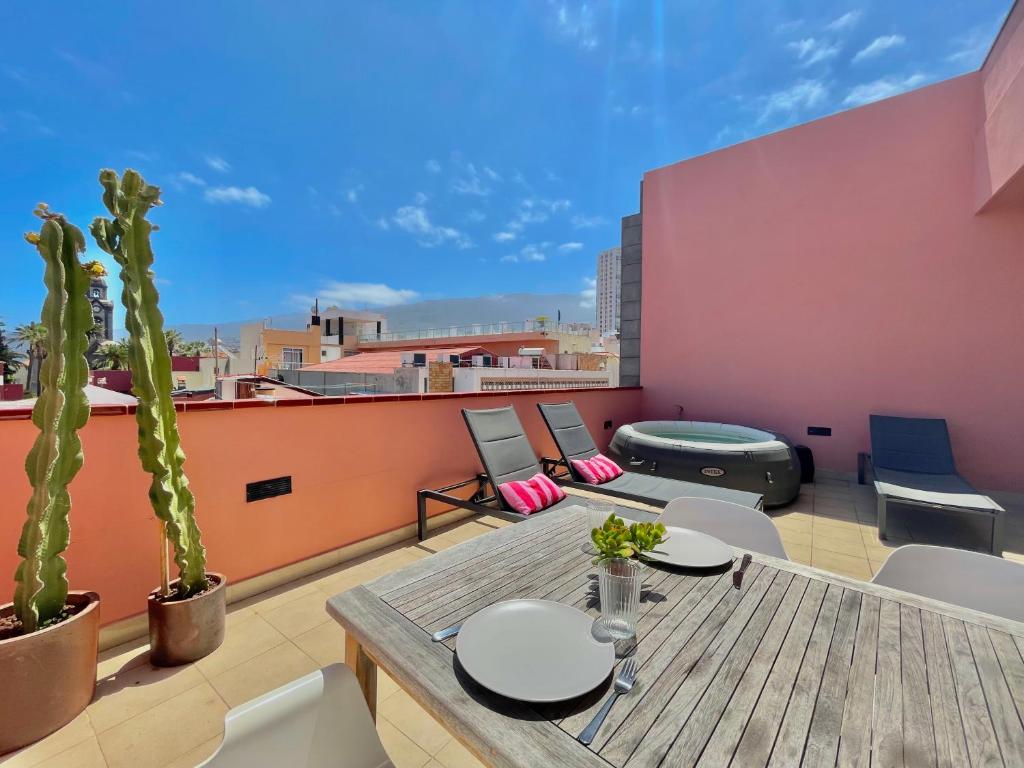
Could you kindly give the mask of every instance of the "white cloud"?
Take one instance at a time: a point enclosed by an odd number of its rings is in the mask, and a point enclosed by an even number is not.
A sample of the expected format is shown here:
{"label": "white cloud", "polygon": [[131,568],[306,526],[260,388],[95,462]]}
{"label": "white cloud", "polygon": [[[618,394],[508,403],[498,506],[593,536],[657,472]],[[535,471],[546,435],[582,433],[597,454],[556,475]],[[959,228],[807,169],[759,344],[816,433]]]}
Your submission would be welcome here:
{"label": "white cloud", "polygon": [[596,305],[596,279],[588,277],[584,279],[585,288],[580,291],[580,308],[594,308]]}
{"label": "white cloud", "polygon": [[470,223],[479,223],[485,220],[486,216],[483,212],[476,209],[470,209],[465,216],[465,220]]}
{"label": "white cloud", "polygon": [[181,172],[172,177],[172,183],[173,183],[180,188],[189,185],[201,187],[207,186],[205,180],[189,172]]}
{"label": "white cloud", "polygon": [[836,56],[843,49],[840,44],[814,38],[805,38],[798,41],[789,43],[786,47],[795,52],[802,65],[807,67]]}
{"label": "white cloud", "polygon": [[484,166],[483,171],[487,178],[494,182],[500,182],[503,180],[501,175],[491,168],[487,166]]}
{"label": "white cloud", "polygon": [[870,58],[878,56],[890,49],[904,45],[906,41],[905,36],[898,34],[892,34],[878,37],[865,47],[856,53],[852,60],[855,63]]}
{"label": "white cloud", "polygon": [[862,11],[858,10],[853,10],[842,15],[826,25],[826,29],[837,32],[854,28],[862,16]]}
{"label": "white cloud", "polygon": [[778,34],[785,34],[793,32],[802,27],[805,22],[803,18],[799,18],[791,20],[780,22],[775,25],[774,31]]}
{"label": "white cloud", "polygon": [[440,163],[436,159],[430,158],[425,163],[425,169],[430,173],[440,173],[442,169]]}
{"label": "white cloud", "polygon": [[599,46],[599,39],[595,30],[595,21],[593,7],[586,2],[580,3],[559,2],[555,6],[555,26],[562,37],[574,42],[583,50],[592,50]]}
{"label": "white cloud", "polygon": [[271,198],[256,188],[251,186],[243,188],[235,186],[215,187],[205,189],[204,198],[209,202],[239,204],[257,208],[263,208],[270,204]]}
{"label": "white cloud", "polygon": [[425,209],[421,206],[412,205],[400,207],[390,221],[397,227],[416,236],[418,243],[425,247],[434,247],[450,242],[460,249],[473,248],[473,241],[462,232],[454,228],[437,225],[431,222]]}
{"label": "white cloud", "polygon": [[364,185],[360,184],[354,187],[348,188],[345,192],[345,197],[348,202],[354,204],[359,201],[359,197],[364,188]]}
{"label": "white cloud", "polygon": [[800,80],[788,88],[781,91],[777,91],[769,95],[762,100],[760,113],[757,122],[762,124],[777,116],[781,116],[787,119],[794,119],[803,111],[813,109],[823,104],[828,95],[828,89],[821,80]]}
{"label": "white cloud", "polygon": [[231,166],[224,158],[214,155],[209,155],[204,158],[207,165],[212,169],[220,173],[226,173],[231,170]]}
{"label": "white cloud", "polygon": [[549,199],[530,197],[521,200],[512,220],[506,225],[506,229],[520,233],[526,225],[546,222],[553,214],[564,212],[570,209],[572,205],[571,201],[567,199]]}
{"label": "white cloud", "polygon": [[453,180],[451,186],[452,191],[458,194],[481,196],[488,196],[492,190],[484,185],[477,170],[473,164],[469,162],[464,169],[464,176]]}
{"label": "white cloud", "polygon": [[10,66],[4,66],[1,71],[9,79],[22,85],[28,86],[30,82],[24,71],[18,68]]}
{"label": "white cloud", "polygon": [[561,244],[558,248],[558,250],[564,253],[576,252],[582,250],[583,246],[582,242],[568,242]]}
{"label": "white cloud", "polygon": [[514,232],[506,231],[502,231],[494,234],[493,239],[497,242],[509,242],[515,240],[517,236]]}
{"label": "white cloud", "polygon": [[582,214],[578,214],[572,217],[571,222],[572,226],[577,229],[593,228],[604,224],[605,220],[600,216],[587,216]]}
{"label": "white cloud", "polygon": [[508,255],[501,257],[500,261],[508,263],[525,262],[541,262],[545,261],[547,257],[545,251],[552,243],[546,242],[539,244],[530,244],[525,246],[517,253]]}
{"label": "white cloud", "polygon": [[415,299],[420,295],[415,291],[406,289],[397,289],[385,284],[369,283],[351,283],[335,281],[327,281],[320,286],[314,295],[297,295],[292,297],[295,302],[303,306],[310,306],[317,298],[327,302],[344,306],[358,305],[383,307],[404,304]]}
{"label": "white cloud", "polygon": [[618,105],[612,108],[612,114],[619,116],[641,117],[647,114],[649,110],[645,106],[638,104],[628,107],[622,105]]}
{"label": "white cloud", "polygon": [[1002,17],[998,17],[993,24],[976,26],[965,33],[957,36],[952,41],[954,49],[947,57],[947,61],[974,69],[980,67],[985,58],[1002,23]]}
{"label": "white cloud", "polygon": [[390,229],[390,223],[387,218],[383,217],[379,217],[374,223],[379,229],[386,231]]}
{"label": "white cloud", "polygon": [[842,103],[848,106],[858,106],[877,101],[890,97],[922,85],[928,79],[923,73],[915,73],[904,78],[886,77],[871,82],[858,85],[852,88]]}

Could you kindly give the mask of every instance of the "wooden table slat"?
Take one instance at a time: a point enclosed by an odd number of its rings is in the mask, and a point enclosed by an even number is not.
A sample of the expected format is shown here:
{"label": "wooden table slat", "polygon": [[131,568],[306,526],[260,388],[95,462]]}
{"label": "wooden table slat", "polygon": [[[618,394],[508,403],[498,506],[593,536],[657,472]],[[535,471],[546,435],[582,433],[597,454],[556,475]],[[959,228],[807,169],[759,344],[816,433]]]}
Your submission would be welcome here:
{"label": "wooden table slat", "polygon": [[1024,722],[1024,661],[1012,638],[1004,633],[989,629],[988,632],[1005,678],[1019,718]]}
{"label": "wooden table slat", "polygon": [[[689,718],[744,629],[758,611],[780,573],[773,569],[761,569],[754,580],[744,589],[737,605],[719,631],[715,632],[708,644],[692,663],[682,655],[674,660],[600,754],[614,765],[658,764],[679,734],[675,723],[683,724]],[[775,591],[780,601],[784,589]]]}
{"label": "wooden table slat", "polygon": [[965,628],[977,667],[982,688],[1005,763],[1009,765],[1024,764],[1024,726],[1018,713],[1001,666],[996,656],[988,631],[975,625],[967,624]]}
{"label": "wooden table slat", "polygon": [[[765,647],[765,636],[792,585],[794,575],[779,572],[755,613],[728,650],[719,669],[706,675],[707,684],[695,705],[683,730],[679,732],[662,761],[668,765],[695,766],[716,728],[740,680],[760,647]],[[671,730],[679,710],[673,708],[660,719]]]}
{"label": "wooden table slat", "polygon": [[823,581],[812,580],[808,586],[799,609],[774,666],[746,724],[734,754],[732,763],[737,766],[766,765],[770,756],[812,632],[815,626],[828,586]]}
{"label": "wooden table slat", "polygon": [[800,670],[788,701],[768,764],[774,768],[788,768],[800,763],[830,645],[838,616],[841,598],[844,590],[841,586],[830,584],[828,588],[802,660]]}
{"label": "wooden table slat", "polygon": [[871,731],[864,728],[864,722],[870,722],[872,717],[880,607],[880,599],[871,595],[862,595],[860,611],[844,707],[842,722],[839,729],[839,751],[836,763],[842,768],[869,768],[871,760]]}
{"label": "wooden table slat", "polygon": [[636,640],[630,652],[640,667],[634,691],[618,699],[589,749],[576,740],[610,690],[611,680],[579,699],[539,707],[507,700],[485,691],[462,671],[456,656],[457,639],[432,644],[428,634],[504,599],[537,598],[561,601],[597,618],[599,612],[596,571],[584,551],[586,511],[579,506],[505,527],[453,547],[327,601],[331,613],[348,631],[347,659],[359,669],[361,685],[370,693],[377,664],[487,765],[510,768],[558,765],[573,768],[675,768],[679,766],[906,766],[1024,765],[1024,624],[756,554],[740,590],[733,589],[730,571],[699,573],[652,567],[645,573]]}
{"label": "wooden table slat", "polygon": [[929,694],[935,740],[937,764],[944,768],[955,768],[959,766],[969,765],[970,760],[965,741],[964,726],[956,696],[956,689],[942,622],[942,616],[928,612],[922,612],[921,619],[928,674]]}
{"label": "wooden table slat", "polygon": [[[478,573],[481,567],[499,572],[507,567],[509,563],[520,564],[523,559],[523,553],[530,554],[535,553],[542,558],[550,554],[546,548],[536,546],[539,542],[552,536],[561,541],[568,541],[571,529],[579,522],[567,517],[548,528],[530,531],[525,535],[512,540],[508,546],[483,549],[476,554],[442,569],[428,573],[425,577],[388,591],[380,596],[390,605],[399,608],[411,602],[417,602],[436,591],[436,579],[440,577],[447,581],[452,581],[467,573]],[[493,535],[476,540],[484,542]]]}
{"label": "wooden table slat", "polygon": [[809,765],[834,765],[837,759],[839,740],[861,606],[861,595],[851,590],[845,590],[840,603],[839,613],[815,706],[804,752],[804,762]]}
{"label": "wooden table slat", "polygon": [[981,685],[979,674],[964,624],[957,620],[944,616],[942,621],[956,689],[956,698],[959,706],[971,765],[1003,765],[1002,758],[995,731]]}
{"label": "wooden table slat", "polygon": [[920,610],[911,606],[900,605],[901,633],[901,658],[903,717],[903,760],[907,766],[935,766],[937,762],[935,735],[929,696],[929,687]]}
{"label": "wooden table slat", "polygon": [[[717,579],[703,578],[676,605],[676,609],[648,631],[634,654],[642,674],[636,686],[638,693],[648,686],[650,680],[658,674],[663,667],[658,660],[649,664],[656,651],[671,638],[680,648],[715,606],[731,587],[731,578],[726,573]],[[600,708],[600,700],[591,702],[582,702],[559,724],[565,731],[575,736],[583,730]],[[631,709],[636,699],[632,695],[619,703],[609,716],[603,734],[611,733]],[[671,654],[664,654],[660,658],[666,665],[671,659]],[[599,748],[599,743],[595,741],[595,748]]]}

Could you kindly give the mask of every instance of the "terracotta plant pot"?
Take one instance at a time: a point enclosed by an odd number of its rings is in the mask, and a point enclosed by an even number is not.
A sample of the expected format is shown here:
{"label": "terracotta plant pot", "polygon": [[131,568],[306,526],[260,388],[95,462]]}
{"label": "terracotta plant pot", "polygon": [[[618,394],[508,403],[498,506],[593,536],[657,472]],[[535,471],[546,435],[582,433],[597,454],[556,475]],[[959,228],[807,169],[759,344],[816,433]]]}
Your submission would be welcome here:
{"label": "terracotta plant pot", "polygon": [[[155,589],[148,597],[149,632],[152,664],[159,666],[175,666],[192,662],[208,655],[222,644],[225,632],[227,578],[222,574],[207,572],[207,578],[216,585],[200,595],[184,600],[163,601],[159,599],[159,592]],[[173,589],[177,581],[171,583]]]}
{"label": "terracotta plant pot", "polygon": [[[85,606],[69,619],[33,633],[0,641],[0,755],[32,743],[55,731],[78,716],[92,700],[96,682],[100,597],[94,592],[69,592],[67,599],[69,606]],[[13,603],[0,606],[0,616],[13,615]]]}

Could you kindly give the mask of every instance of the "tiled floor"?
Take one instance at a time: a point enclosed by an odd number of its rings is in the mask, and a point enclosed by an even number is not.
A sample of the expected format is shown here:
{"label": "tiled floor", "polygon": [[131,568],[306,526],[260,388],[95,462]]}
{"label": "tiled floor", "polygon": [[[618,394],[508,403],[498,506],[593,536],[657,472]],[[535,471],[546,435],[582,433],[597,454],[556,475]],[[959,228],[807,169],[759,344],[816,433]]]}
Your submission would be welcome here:
{"label": "tiled floor", "polygon": [[[149,666],[144,642],[131,643],[102,653],[96,698],[84,714],[52,736],[0,762],[10,768],[154,768],[158,766],[189,768],[209,755],[220,742],[226,710],[326,664],[343,660],[344,633],[324,611],[324,598],[404,566],[442,549],[510,523],[493,517],[477,517],[440,530],[422,544],[409,541],[230,606],[226,641],[214,654],[191,666],[160,670]],[[869,579],[894,547],[914,541],[980,548],[985,539],[984,527],[970,520],[909,509],[890,509],[894,539],[881,543],[875,531],[875,497],[870,487],[853,485],[840,477],[824,477],[804,487],[799,498],[786,508],[771,512],[791,559],[859,579]],[[378,729],[388,753],[399,768],[458,768],[481,765],[389,678],[379,676]],[[1006,557],[1024,562],[1024,508],[1017,504],[1009,513]]]}

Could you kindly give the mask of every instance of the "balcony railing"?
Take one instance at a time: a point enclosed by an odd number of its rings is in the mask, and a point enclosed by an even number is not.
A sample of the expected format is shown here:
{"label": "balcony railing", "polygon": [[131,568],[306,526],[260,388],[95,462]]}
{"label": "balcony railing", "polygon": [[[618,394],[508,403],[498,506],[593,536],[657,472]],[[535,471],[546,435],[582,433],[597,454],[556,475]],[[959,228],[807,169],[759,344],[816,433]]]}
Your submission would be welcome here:
{"label": "balcony railing", "polygon": [[475,336],[538,332],[547,333],[560,333],[573,335],[586,336],[590,334],[590,328],[582,328],[577,324],[560,323],[533,320],[515,323],[505,322],[486,324],[477,324],[458,326],[367,334],[359,335],[359,342],[395,342],[425,339],[444,339]]}

